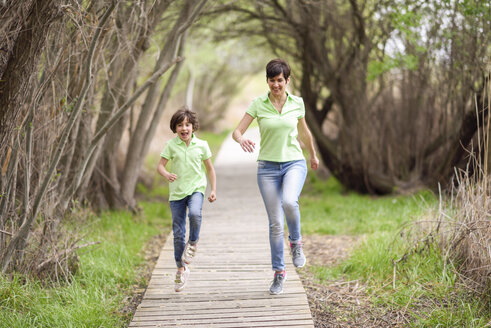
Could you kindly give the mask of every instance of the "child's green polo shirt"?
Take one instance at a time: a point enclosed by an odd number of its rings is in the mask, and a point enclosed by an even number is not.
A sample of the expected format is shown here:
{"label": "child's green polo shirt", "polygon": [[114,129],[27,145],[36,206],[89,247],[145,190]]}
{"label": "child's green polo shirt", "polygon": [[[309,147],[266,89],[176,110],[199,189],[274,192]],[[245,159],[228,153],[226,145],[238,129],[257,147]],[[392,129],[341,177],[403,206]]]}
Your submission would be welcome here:
{"label": "child's green polo shirt", "polygon": [[298,133],[297,127],[299,119],[305,117],[305,108],[302,98],[287,93],[287,99],[280,114],[274,107],[269,98],[268,94],[255,98],[248,108],[246,112],[254,118],[257,118],[261,136],[260,149],[258,160],[263,160],[277,162],[283,162],[304,159],[301,148],[297,139]]}
{"label": "child's green polo shirt", "polygon": [[170,194],[169,199],[170,201],[183,199],[187,196],[197,192],[205,193],[207,182],[205,168],[203,161],[210,158],[212,154],[207,142],[196,137],[193,134],[189,146],[177,136],[166,143],[165,147],[161,153],[161,157],[165,158],[172,162],[172,173],[177,174],[177,179],[173,182],[169,183]]}

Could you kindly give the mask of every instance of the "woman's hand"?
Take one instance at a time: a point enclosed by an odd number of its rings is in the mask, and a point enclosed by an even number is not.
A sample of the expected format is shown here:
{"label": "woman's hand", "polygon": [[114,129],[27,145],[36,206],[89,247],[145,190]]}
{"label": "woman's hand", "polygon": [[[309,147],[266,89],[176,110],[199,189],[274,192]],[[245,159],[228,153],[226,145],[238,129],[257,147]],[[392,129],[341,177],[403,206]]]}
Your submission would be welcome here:
{"label": "woman's hand", "polygon": [[209,197],[208,196],[208,201],[211,203],[215,201],[216,199],[216,193],[215,191],[211,191]]}
{"label": "woman's hand", "polygon": [[172,182],[176,180],[177,179],[177,175],[173,173],[166,172],[164,175],[165,178],[170,182]]}
{"label": "woman's hand", "polygon": [[253,152],[255,147],[255,143],[252,140],[243,138],[241,137],[238,141],[240,145],[245,152],[249,152],[251,153]]}
{"label": "woman's hand", "polygon": [[254,150],[255,144],[252,140],[243,138],[243,135],[249,126],[252,122],[254,118],[249,114],[245,113],[243,117],[239,123],[237,127],[232,134],[233,139],[240,144],[240,145],[245,152],[247,152],[252,153]]}
{"label": "woman's hand", "polygon": [[313,170],[317,170],[317,169],[319,165],[319,160],[315,154],[313,157],[312,155],[310,159],[311,167]]}

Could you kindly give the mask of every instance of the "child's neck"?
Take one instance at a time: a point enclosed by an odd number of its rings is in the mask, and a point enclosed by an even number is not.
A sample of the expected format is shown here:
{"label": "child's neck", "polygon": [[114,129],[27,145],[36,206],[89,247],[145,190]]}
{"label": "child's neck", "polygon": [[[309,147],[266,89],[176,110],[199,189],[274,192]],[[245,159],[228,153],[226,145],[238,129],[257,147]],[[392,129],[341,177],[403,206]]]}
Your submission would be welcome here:
{"label": "child's neck", "polygon": [[181,140],[182,141],[186,144],[187,148],[189,146],[193,136],[192,134],[191,137],[186,140],[184,140],[180,137],[179,137]]}

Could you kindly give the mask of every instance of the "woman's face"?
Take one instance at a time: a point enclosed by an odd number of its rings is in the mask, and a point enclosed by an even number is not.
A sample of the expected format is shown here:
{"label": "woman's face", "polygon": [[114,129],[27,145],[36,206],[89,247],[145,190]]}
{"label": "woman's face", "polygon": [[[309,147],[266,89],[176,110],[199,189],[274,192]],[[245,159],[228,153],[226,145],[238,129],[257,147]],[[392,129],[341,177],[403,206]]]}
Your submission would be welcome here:
{"label": "woman's face", "polygon": [[267,78],[267,82],[270,89],[272,95],[277,97],[284,96],[282,95],[286,92],[285,90],[287,85],[289,81],[289,78],[285,80],[283,73],[281,73],[275,77]]}

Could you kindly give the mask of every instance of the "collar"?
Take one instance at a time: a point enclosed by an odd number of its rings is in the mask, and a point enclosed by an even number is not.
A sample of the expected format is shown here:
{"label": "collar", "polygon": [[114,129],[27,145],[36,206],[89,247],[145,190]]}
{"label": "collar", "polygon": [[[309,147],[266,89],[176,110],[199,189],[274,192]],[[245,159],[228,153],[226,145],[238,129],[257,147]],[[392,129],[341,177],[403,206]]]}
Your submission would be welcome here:
{"label": "collar", "polygon": [[[190,143],[191,144],[189,145],[197,143],[196,142],[196,138],[194,133],[192,133],[192,137]],[[177,140],[177,144],[182,145],[180,144],[185,144],[185,142],[178,136],[176,136]]]}
{"label": "collar", "polygon": [[[266,102],[270,99],[269,98],[270,91],[267,92],[267,93],[261,96],[260,97],[261,101]],[[292,99],[292,98],[289,92],[287,91],[285,91],[287,95],[287,101]]]}

